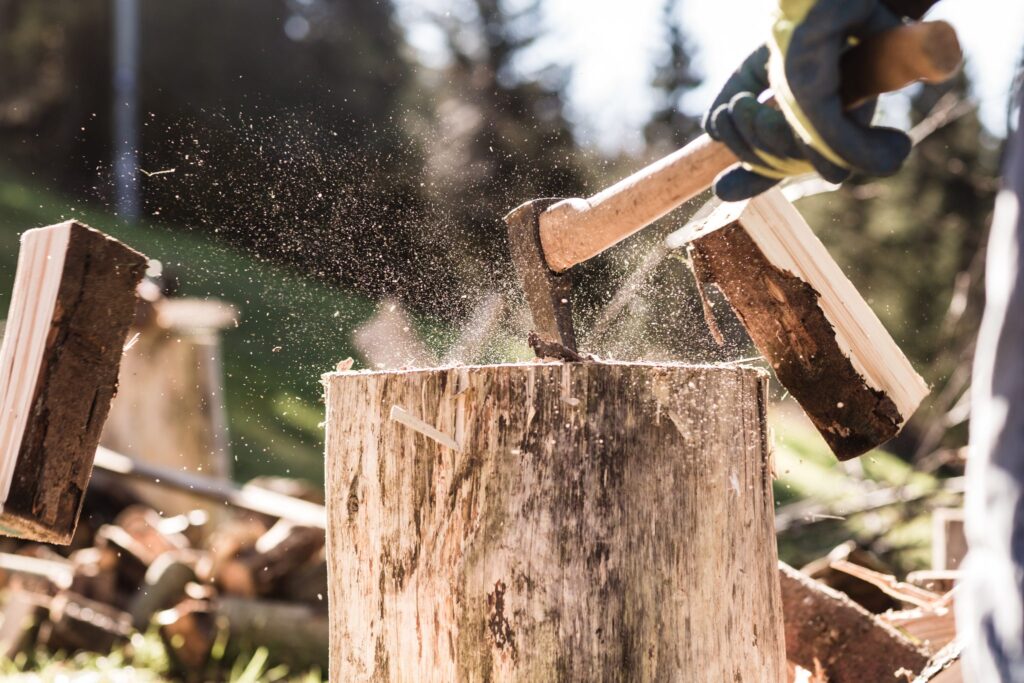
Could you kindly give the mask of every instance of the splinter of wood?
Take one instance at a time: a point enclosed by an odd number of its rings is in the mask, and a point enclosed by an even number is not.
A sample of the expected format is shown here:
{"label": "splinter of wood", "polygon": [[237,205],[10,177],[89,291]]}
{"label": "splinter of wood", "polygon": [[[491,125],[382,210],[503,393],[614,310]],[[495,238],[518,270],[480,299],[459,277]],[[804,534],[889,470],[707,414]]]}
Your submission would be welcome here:
{"label": "splinter of wood", "polygon": [[400,406],[395,405],[391,407],[390,415],[390,419],[401,424],[446,447],[455,451],[460,451],[459,445],[455,439],[416,417]]}

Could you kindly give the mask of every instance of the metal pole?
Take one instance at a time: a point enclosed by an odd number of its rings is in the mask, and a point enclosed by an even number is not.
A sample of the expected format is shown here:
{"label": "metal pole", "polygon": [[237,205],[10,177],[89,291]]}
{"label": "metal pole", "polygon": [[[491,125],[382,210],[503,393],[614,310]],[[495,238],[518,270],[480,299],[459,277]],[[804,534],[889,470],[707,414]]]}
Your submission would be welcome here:
{"label": "metal pole", "polygon": [[113,0],[114,9],[113,82],[113,152],[114,200],[116,213],[124,219],[134,220],[139,217],[140,209],[140,194],[138,168],[138,67],[139,23],[138,0]]}

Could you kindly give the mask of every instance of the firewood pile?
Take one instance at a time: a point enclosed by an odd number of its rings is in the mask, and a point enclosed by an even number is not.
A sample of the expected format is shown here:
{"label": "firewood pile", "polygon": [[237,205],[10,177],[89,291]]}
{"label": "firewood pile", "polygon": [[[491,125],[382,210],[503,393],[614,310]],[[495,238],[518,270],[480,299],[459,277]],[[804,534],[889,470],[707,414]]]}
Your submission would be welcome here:
{"label": "firewood pile", "polygon": [[[199,509],[184,515],[164,516],[121,486],[106,485],[99,476],[91,485],[75,540],[68,549],[7,539],[0,542],[0,584],[5,598],[0,603],[0,657],[14,658],[18,653],[35,651],[108,653],[118,647],[130,648],[135,634],[158,633],[174,673],[184,680],[203,680],[213,656],[226,661],[264,646],[276,661],[297,670],[327,669],[328,641],[327,588],[324,529],[226,504],[214,523],[209,512]],[[293,481],[268,479],[244,487],[250,496],[266,490],[266,498],[322,504],[320,490]]]}

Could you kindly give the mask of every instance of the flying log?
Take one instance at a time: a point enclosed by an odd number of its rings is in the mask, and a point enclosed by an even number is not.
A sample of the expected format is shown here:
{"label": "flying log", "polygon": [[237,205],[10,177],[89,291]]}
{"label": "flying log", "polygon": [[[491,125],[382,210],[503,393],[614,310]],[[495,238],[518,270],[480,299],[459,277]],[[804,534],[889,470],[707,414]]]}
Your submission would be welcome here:
{"label": "flying log", "polygon": [[100,434],[116,389],[120,362],[136,303],[135,287],[144,275],[147,258],[123,244],[74,220],[23,233],[16,277],[0,353],[0,533],[56,543],[69,543],[76,526]]}
{"label": "flying log", "polygon": [[724,204],[705,219],[672,236],[670,246],[687,244],[696,278],[702,288],[717,285],[782,384],[800,404],[840,460],[853,458],[894,438],[930,390],[876,316],[793,205],[776,189],[744,202]]}

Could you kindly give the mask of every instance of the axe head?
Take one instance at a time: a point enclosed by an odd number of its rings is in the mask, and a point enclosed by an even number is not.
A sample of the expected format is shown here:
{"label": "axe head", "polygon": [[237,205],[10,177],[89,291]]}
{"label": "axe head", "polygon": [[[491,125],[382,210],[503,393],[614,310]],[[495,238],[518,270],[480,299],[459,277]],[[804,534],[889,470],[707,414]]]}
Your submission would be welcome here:
{"label": "axe head", "polygon": [[527,202],[513,210],[504,219],[507,224],[511,256],[522,284],[531,313],[535,332],[542,340],[559,344],[573,352],[577,351],[571,308],[572,283],[570,273],[556,273],[548,266],[540,240],[539,221],[540,214],[550,206],[562,200],[555,197]]}

